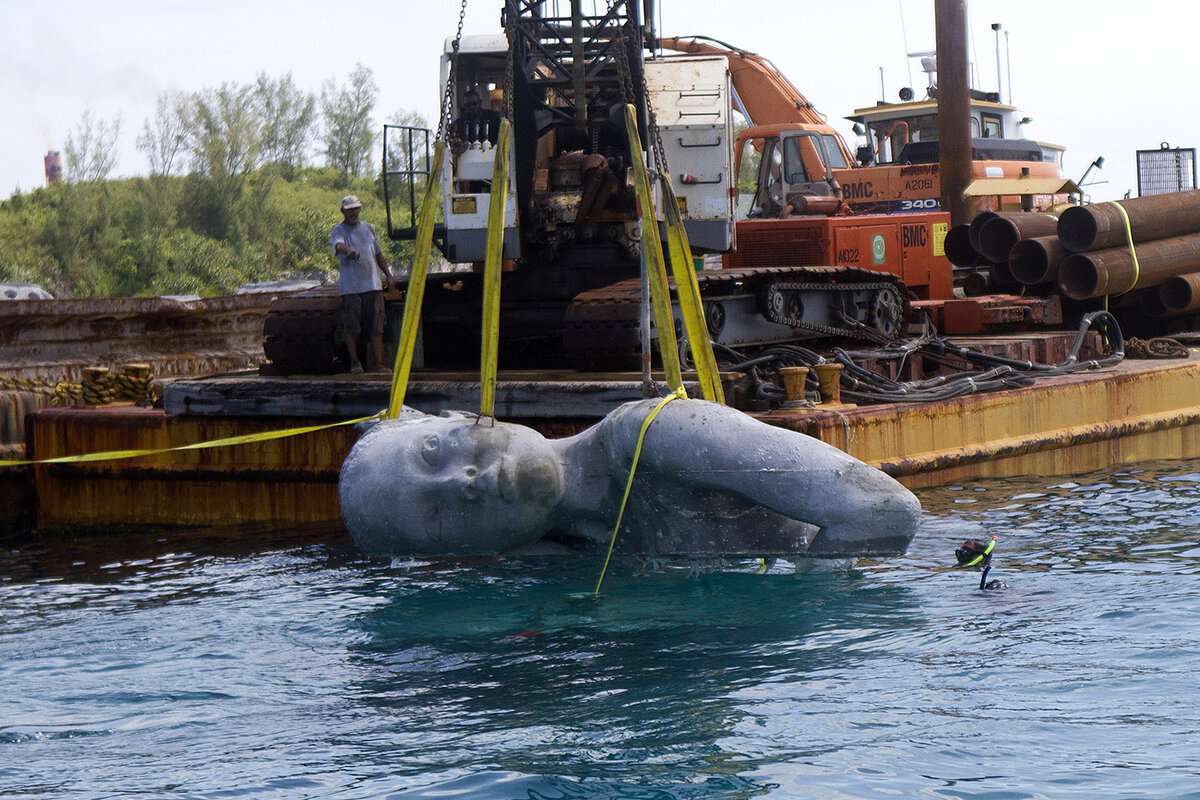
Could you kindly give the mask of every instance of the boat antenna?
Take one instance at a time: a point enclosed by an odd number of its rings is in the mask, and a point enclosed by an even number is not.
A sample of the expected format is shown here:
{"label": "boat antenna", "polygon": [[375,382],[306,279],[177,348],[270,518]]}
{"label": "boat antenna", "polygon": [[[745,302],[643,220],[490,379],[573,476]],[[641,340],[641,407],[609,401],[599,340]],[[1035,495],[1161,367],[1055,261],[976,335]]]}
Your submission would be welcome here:
{"label": "boat antenna", "polygon": [[999,589],[1006,588],[1006,584],[997,579],[987,581],[997,537],[993,535],[988,541],[975,540],[968,540],[955,550],[955,556],[960,568],[983,567],[978,589]]}
{"label": "boat antenna", "polygon": [[999,39],[999,34],[1002,27],[1001,23],[992,23],[991,26],[995,36],[995,50],[997,73],[997,99],[1001,98],[1003,94],[1001,67],[1001,57]]}
{"label": "boat antenna", "polygon": [[[901,21],[902,39],[905,53],[909,54],[909,47],[907,37],[907,29],[904,15],[903,0],[897,0]],[[913,81],[911,67],[911,58],[905,58],[908,77],[908,81],[907,86],[913,86]],[[882,67],[881,69],[881,79],[882,77]]]}
{"label": "boat antenna", "polygon": [[1007,76],[1008,90],[1008,104],[1012,105],[1013,101],[1012,94],[1011,61],[1011,57],[1009,37],[1009,32],[1006,28],[1004,32],[1005,38],[1005,60]]}

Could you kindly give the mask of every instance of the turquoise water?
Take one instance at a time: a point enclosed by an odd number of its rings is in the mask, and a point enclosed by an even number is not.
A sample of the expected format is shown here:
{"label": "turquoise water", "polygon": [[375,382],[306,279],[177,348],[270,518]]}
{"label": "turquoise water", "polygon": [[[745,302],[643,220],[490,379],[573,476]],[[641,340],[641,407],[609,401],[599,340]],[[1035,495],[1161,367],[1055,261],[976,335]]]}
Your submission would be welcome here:
{"label": "turquoise water", "polygon": [[[663,798],[1200,798],[1200,689],[1200,474],[1182,465],[1156,464],[1116,473],[1054,480],[985,482],[921,492],[927,518],[907,557],[799,575],[783,561],[756,575],[751,565],[617,563],[597,599],[589,598],[600,564],[594,559],[386,564],[362,560],[348,544],[259,539],[251,543],[149,537],[45,543],[0,554],[0,796],[96,798]],[[979,592],[977,573],[952,569],[954,549],[965,537],[1000,535],[993,575],[1010,588]]]}

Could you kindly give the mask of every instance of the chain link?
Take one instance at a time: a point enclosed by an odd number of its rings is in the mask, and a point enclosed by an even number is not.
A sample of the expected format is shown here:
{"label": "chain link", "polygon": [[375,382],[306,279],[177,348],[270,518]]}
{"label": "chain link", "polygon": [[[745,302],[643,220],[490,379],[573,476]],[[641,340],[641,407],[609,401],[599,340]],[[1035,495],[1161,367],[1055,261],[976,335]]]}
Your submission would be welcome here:
{"label": "chain link", "polygon": [[455,37],[453,41],[450,67],[441,105],[436,139],[442,141],[446,137],[456,77],[463,25],[468,0],[462,0]]}
{"label": "chain link", "polygon": [[[644,66],[641,75],[642,100],[645,108],[647,124],[647,140],[654,170],[657,176],[669,175],[666,157],[649,92]],[[618,50],[617,61],[624,103],[633,103],[636,98],[629,59],[625,30],[622,26],[617,31],[615,38]],[[623,2],[627,3],[631,0],[610,0],[608,10],[610,16],[618,4]],[[642,44],[639,38],[636,42],[640,54]]]}
{"label": "chain link", "polygon": [[516,44],[517,28],[515,19],[519,12],[517,6],[516,0],[505,0],[504,26],[508,47],[506,56],[504,86],[504,117],[513,122],[513,97],[515,90],[514,63],[515,59],[514,52]]}

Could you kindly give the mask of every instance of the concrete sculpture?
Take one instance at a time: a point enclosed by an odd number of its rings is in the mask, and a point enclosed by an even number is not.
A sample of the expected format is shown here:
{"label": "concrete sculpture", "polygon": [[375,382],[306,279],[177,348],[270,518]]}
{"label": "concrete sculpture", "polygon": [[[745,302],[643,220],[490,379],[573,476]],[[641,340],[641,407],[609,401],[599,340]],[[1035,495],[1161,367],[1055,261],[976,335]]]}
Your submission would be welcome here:
{"label": "concrete sculpture", "polygon": [[[477,555],[507,552],[547,539],[587,550],[605,547],[612,534],[642,424],[659,402],[650,400],[624,404],[582,434],[550,441],[529,428],[453,412],[436,417],[409,410],[399,419],[377,423],[356,444],[341,469],[339,491],[343,519],[359,547],[370,556]],[[903,553],[916,531],[921,509],[916,497],[889,476],[814,438],[762,423],[738,411],[705,401],[678,399],[667,404],[648,428],[615,550],[658,555],[740,555],[883,556]]]}

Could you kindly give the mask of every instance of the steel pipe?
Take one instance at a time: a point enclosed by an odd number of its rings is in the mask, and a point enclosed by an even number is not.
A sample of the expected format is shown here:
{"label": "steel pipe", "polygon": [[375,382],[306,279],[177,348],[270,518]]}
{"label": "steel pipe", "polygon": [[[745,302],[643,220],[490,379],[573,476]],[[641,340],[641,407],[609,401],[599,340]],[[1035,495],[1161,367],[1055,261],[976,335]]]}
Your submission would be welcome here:
{"label": "steel pipe", "polygon": [[978,233],[978,249],[989,261],[998,262],[1009,260],[1012,247],[1021,240],[1044,236],[1054,236],[1057,232],[1058,218],[1051,214],[1024,212],[1006,213],[996,211],[994,216],[984,222]]}
{"label": "steel pipe", "polygon": [[1019,283],[1013,274],[1007,261],[1002,261],[990,264],[990,270],[993,283],[998,287],[1009,287],[1017,285]]}
{"label": "steel pipe", "polygon": [[1200,310],[1200,272],[1192,272],[1168,278],[1159,288],[1159,297],[1163,305],[1169,312],[1180,313]]}
{"label": "steel pipe", "polygon": [[1129,227],[1134,242],[1142,242],[1200,232],[1200,189],[1067,208],[1060,216],[1057,233],[1064,246],[1074,252],[1097,250],[1125,245],[1127,238],[1125,219],[1117,205],[1124,209],[1129,219]]}
{"label": "steel pipe", "polygon": [[1079,300],[1127,292],[1135,287],[1142,288],[1159,285],[1174,276],[1200,271],[1200,233],[1145,242],[1136,248],[1138,263],[1136,270],[1129,250],[1124,247],[1070,254],[1061,262],[1058,275],[1060,291],[1069,298]]}
{"label": "steel pipe", "polygon": [[969,240],[971,247],[982,255],[982,251],[979,242],[979,236],[984,225],[999,216],[999,213],[994,211],[985,211],[977,213],[969,224]]}
{"label": "steel pipe", "polygon": [[1056,282],[1060,263],[1067,254],[1056,235],[1022,239],[1014,244],[1009,254],[1008,262],[1011,273],[1018,282],[1025,285],[1033,285],[1050,282]]}
{"label": "steel pipe", "polygon": [[961,223],[950,228],[944,241],[944,252],[951,264],[958,267],[976,267],[986,262],[983,256],[971,246],[969,236],[970,225]]}

